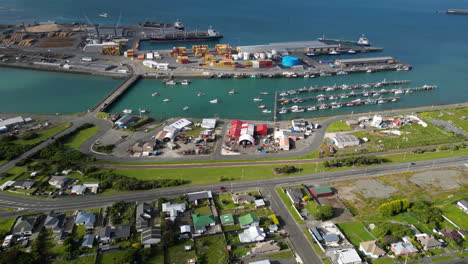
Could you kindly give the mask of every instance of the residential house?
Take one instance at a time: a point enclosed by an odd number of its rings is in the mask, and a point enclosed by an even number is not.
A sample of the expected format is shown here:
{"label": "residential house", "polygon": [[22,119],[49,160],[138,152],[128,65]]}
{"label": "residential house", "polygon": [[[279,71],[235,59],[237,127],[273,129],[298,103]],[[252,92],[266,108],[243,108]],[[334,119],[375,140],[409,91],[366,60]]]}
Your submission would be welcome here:
{"label": "residential house", "polygon": [[13,228],[12,233],[14,235],[21,236],[28,235],[32,235],[34,229],[37,222],[38,217],[36,216],[22,216],[17,219],[17,220]]}
{"label": "residential house", "polygon": [[162,204],[162,211],[165,213],[169,214],[169,219],[173,221],[174,221],[179,214],[184,212],[186,209],[186,204],[184,203],[176,204],[172,204],[169,202]]}
{"label": "residential house", "polygon": [[28,190],[32,188],[35,184],[35,181],[33,180],[18,180],[13,183],[13,187],[19,189]]}
{"label": "residential house", "polygon": [[90,234],[88,234],[84,236],[83,239],[81,246],[84,247],[92,248],[94,243],[94,235]]}
{"label": "residential house", "polygon": [[199,234],[204,232],[206,231],[206,227],[213,226],[214,226],[216,222],[213,215],[206,215],[192,214],[192,218],[195,232]]}
{"label": "residential house", "polygon": [[260,221],[258,216],[257,215],[253,213],[248,213],[250,214],[247,214],[238,218],[241,228],[247,228],[251,226],[258,226]]}
{"label": "residential house", "polygon": [[298,188],[291,188],[286,190],[286,193],[290,199],[293,204],[298,204],[301,202],[302,202],[303,195],[302,191]]}
{"label": "residential house", "polygon": [[412,255],[418,252],[417,247],[416,249],[412,243],[404,242],[398,242],[396,243],[392,243],[390,248],[391,250],[395,255],[395,256]]}
{"label": "residential house", "polygon": [[335,247],[339,246],[340,238],[337,234],[333,233],[330,233],[322,235],[322,237],[326,245],[331,247]]}
{"label": "residential house", "polygon": [[147,203],[138,203],[137,207],[136,208],[136,221],[135,223],[137,232],[140,232],[145,228],[149,227],[153,212],[153,208]]}
{"label": "residential house", "polygon": [[116,227],[118,228],[113,228],[109,226],[104,226],[106,227],[101,228],[99,236],[101,241],[104,242],[109,242],[114,241],[119,239],[123,239],[127,240],[130,235],[130,226],[128,225],[123,225],[121,226]]}
{"label": "residential house", "polygon": [[338,264],[360,264],[362,261],[359,255],[355,249],[351,248],[346,248],[348,249],[344,249],[336,251],[337,255],[337,260]]}
{"label": "residential house", "polygon": [[329,196],[333,195],[333,191],[330,187],[326,186],[316,186],[318,187],[314,187],[310,188],[311,193],[316,197],[316,198]]}
{"label": "residential house", "polygon": [[144,152],[153,153],[154,149],[155,149],[156,143],[155,141],[148,141],[146,142],[137,142],[132,146],[131,150],[134,152]]}
{"label": "residential house", "polygon": [[160,226],[152,226],[154,227],[150,227],[144,228],[142,232],[141,233],[141,243],[146,247],[159,243],[161,240],[161,230]]}
{"label": "residential house", "polygon": [[456,204],[457,208],[458,207],[466,213],[468,213],[468,201],[466,200],[459,200]]}
{"label": "residential house", "polygon": [[57,188],[61,188],[65,187],[66,184],[68,180],[68,177],[66,176],[51,176],[51,177],[48,182],[51,185]]}
{"label": "residential house", "polygon": [[188,200],[191,203],[198,204],[198,201],[212,199],[212,192],[210,191],[202,191],[198,192],[190,193],[187,194]]}
{"label": "residential house", "polygon": [[270,234],[272,234],[278,231],[279,229],[277,225],[273,224],[271,224],[268,228]]}
{"label": "residential house", "polygon": [[264,200],[262,199],[257,199],[253,202],[255,203],[255,207],[258,208],[264,207],[266,205]]}
{"label": "residential house", "polygon": [[378,258],[384,255],[385,255],[386,252],[378,245],[376,240],[372,240],[372,241],[361,242],[360,245],[359,250],[363,252],[366,256],[368,256],[372,258]]}
{"label": "residential house", "polygon": [[62,229],[64,222],[65,218],[65,214],[62,214],[50,212],[47,216],[45,221],[44,223],[44,227],[45,227],[52,230],[54,232],[58,232],[62,231]]}
{"label": "residential house", "polygon": [[250,204],[254,202],[255,200],[255,199],[251,194],[247,193],[240,193],[242,194],[234,193],[236,194],[232,194],[232,199],[235,204]]}
{"label": "residential house", "polygon": [[278,251],[281,249],[280,247],[275,241],[271,240],[270,241],[258,243],[251,249],[251,255],[256,255],[267,254]]}
{"label": "residential house", "polygon": [[221,223],[223,226],[228,225],[234,225],[234,219],[232,214],[224,214],[220,216],[220,219]]}
{"label": "residential house", "polygon": [[432,235],[429,235],[424,233],[422,234],[416,234],[415,237],[416,241],[418,241],[423,248],[425,250],[429,250],[438,248],[442,247],[442,243],[438,240]]}
{"label": "residential house", "polygon": [[239,234],[239,238],[241,243],[246,243],[262,241],[265,239],[266,235],[262,228],[261,228],[257,226],[251,226],[247,229],[243,231],[245,232]]}
{"label": "residential house", "polygon": [[70,193],[73,195],[83,195],[85,193],[86,189],[87,188],[83,185],[74,185],[74,187],[73,185]]}
{"label": "residential house", "polygon": [[95,194],[98,193],[98,189],[100,184],[99,182],[84,182],[83,185],[85,187],[88,189],[90,189],[90,192]]}
{"label": "residential house", "polygon": [[453,240],[457,242],[463,241],[461,236],[457,231],[450,229],[445,229],[440,231],[444,236]]}
{"label": "residential house", "polygon": [[77,215],[75,220],[75,224],[78,225],[83,225],[89,228],[95,227],[94,226],[96,218],[95,214],[92,212],[80,211]]}

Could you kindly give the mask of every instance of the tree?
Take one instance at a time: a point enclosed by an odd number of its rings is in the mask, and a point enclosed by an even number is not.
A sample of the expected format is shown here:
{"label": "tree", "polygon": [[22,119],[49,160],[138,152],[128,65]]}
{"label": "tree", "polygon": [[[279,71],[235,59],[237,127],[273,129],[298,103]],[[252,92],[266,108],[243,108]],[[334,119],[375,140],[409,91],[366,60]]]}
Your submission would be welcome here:
{"label": "tree", "polygon": [[318,220],[327,220],[333,217],[333,207],[329,205],[321,205],[317,207],[317,211],[315,215],[313,216]]}
{"label": "tree", "polygon": [[431,202],[420,200],[419,200],[415,202],[411,208],[411,212],[424,223],[428,225],[431,228],[440,228],[441,224],[443,221],[442,213],[440,209],[433,206]]}
{"label": "tree", "polygon": [[399,199],[401,200],[396,200],[386,203],[381,204],[378,208],[378,212],[384,216],[391,216],[402,212],[408,209],[410,205],[410,203],[408,199]]}
{"label": "tree", "polygon": [[280,224],[278,219],[276,215],[275,214],[271,214],[273,215],[270,215],[270,217],[272,221],[275,225],[279,225]]}

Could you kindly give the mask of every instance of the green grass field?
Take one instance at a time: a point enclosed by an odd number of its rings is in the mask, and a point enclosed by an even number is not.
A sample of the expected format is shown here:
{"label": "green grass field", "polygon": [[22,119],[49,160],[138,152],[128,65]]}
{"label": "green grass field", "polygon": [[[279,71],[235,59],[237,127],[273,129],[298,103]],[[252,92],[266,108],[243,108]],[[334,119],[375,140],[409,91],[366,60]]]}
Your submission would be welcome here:
{"label": "green grass field", "polygon": [[72,123],[68,122],[67,122],[52,128],[36,132],[39,136],[36,138],[29,140],[20,139],[13,141],[14,143],[24,145],[33,145],[38,144],[43,141],[59,133],[72,125]]}
{"label": "green grass field", "polygon": [[440,208],[445,216],[449,218],[452,221],[459,226],[464,230],[468,230],[468,215],[459,208],[452,204],[447,205]]}
{"label": "green grass field", "polygon": [[[177,244],[168,248],[167,251],[167,258],[166,263],[187,263],[187,260],[190,259],[196,258],[196,256],[194,246],[194,242],[191,240],[187,240],[185,241]],[[192,246],[192,250],[188,251],[184,250],[184,246]]]}
{"label": "green grass field", "polygon": [[440,257],[433,258],[430,260],[434,263],[437,262],[448,261],[446,260],[450,260],[453,258],[450,256],[444,256]]}
{"label": "green grass field", "polygon": [[326,132],[334,132],[349,131],[353,129],[343,121],[337,121],[331,124],[327,127]]}
{"label": "green grass field", "polygon": [[205,215],[210,215],[211,213],[210,207],[208,206],[201,206],[203,207],[199,207],[194,210],[195,215],[196,214]]}
{"label": "green grass field", "polygon": [[378,259],[374,259],[370,262],[373,264],[392,264],[397,262],[393,259],[389,258],[380,258]]}
{"label": "green grass field", "polygon": [[0,219],[0,232],[9,232],[11,228],[15,222],[16,218],[10,218],[8,219]]}
{"label": "green grass field", "polygon": [[464,132],[468,133],[468,122],[462,119],[461,118],[461,117],[466,116],[468,116],[468,108],[457,108],[459,109],[454,109],[435,111],[426,112],[419,114],[421,118],[430,119],[438,119],[442,120],[449,121],[456,126],[464,130]]}
{"label": "green grass field", "polygon": [[206,258],[206,264],[225,264],[229,262],[228,257],[227,251],[225,249],[225,245],[224,238],[222,234],[217,235],[201,238],[196,240],[197,255],[200,256],[204,255]]}
{"label": "green grass field", "polygon": [[279,252],[274,253],[266,255],[270,258],[285,259],[294,259],[294,255],[291,250],[287,249],[288,250],[282,250]]}
{"label": "green grass field", "polygon": [[341,223],[337,224],[337,225],[344,234],[349,240],[352,244],[358,248],[359,248],[360,241],[361,242],[369,241],[374,239],[364,228],[363,224],[360,222],[350,222],[346,223]]}
{"label": "green grass field", "polygon": [[85,142],[99,131],[99,127],[98,126],[94,126],[80,131],[65,144],[66,147],[71,148],[77,150],[79,150],[80,146]]}

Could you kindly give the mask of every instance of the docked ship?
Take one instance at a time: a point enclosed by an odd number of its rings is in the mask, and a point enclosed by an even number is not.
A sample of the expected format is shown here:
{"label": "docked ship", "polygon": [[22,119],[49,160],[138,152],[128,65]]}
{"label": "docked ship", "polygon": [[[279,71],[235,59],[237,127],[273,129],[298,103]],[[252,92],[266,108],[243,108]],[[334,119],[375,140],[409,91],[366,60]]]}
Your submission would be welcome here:
{"label": "docked ship", "polygon": [[158,23],[149,21],[139,22],[138,24],[142,27],[152,28],[165,29],[172,29],[170,28],[176,29],[181,31],[184,30],[185,27],[183,23],[179,20],[178,20],[172,24],[164,23]]}
{"label": "docked ship", "polygon": [[153,34],[147,36],[150,42],[158,43],[173,42],[178,42],[209,41],[221,39],[224,36],[218,32],[211,27],[206,31],[185,31],[181,30],[173,31],[175,30],[164,32],[164,31]]}
{"label": "docked ship", "polygon": [[348,45],[367,46],[371,46],[370,42],[369,41],[365,36],[363,33],[359,38],[358,41],[343,40],[335,39],[328,39],[323,36],[322,38],[318,38],[319,41],[324,43],[327,44],[339,44]]}

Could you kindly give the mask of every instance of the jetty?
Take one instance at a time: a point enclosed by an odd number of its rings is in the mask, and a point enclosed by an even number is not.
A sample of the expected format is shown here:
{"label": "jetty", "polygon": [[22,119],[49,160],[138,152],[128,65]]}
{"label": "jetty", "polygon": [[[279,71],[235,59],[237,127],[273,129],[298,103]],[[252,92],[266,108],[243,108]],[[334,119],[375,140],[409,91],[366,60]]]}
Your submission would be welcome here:
{"label": "jetty", "polygon": [[91,112],[102,112],[106,110],[115,100],[123,94],[138,81],[141,77],[141,75],[131,75],[120,84],[112,91],[107,95],[92,108],[88,111]]}

